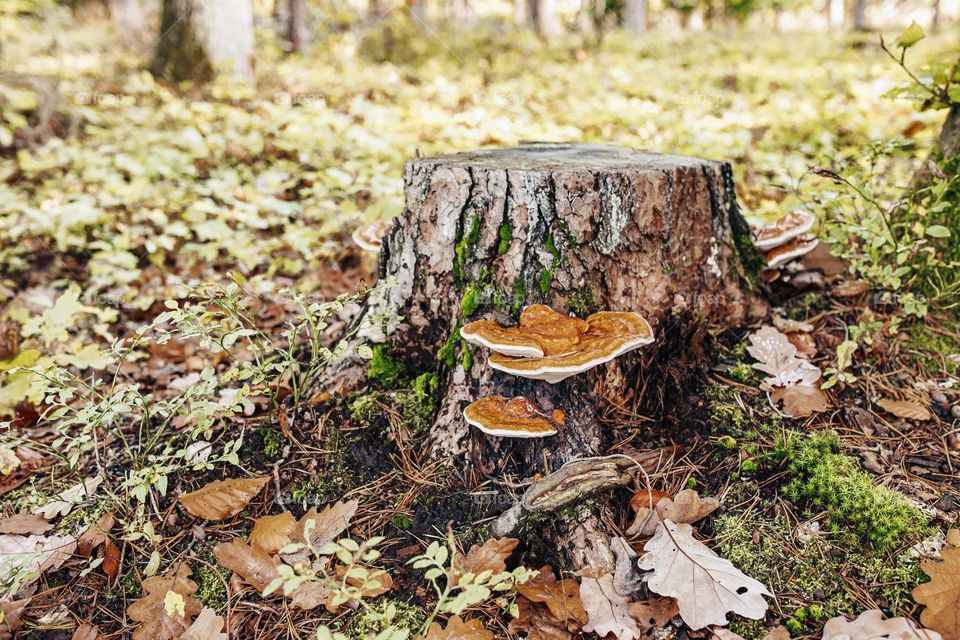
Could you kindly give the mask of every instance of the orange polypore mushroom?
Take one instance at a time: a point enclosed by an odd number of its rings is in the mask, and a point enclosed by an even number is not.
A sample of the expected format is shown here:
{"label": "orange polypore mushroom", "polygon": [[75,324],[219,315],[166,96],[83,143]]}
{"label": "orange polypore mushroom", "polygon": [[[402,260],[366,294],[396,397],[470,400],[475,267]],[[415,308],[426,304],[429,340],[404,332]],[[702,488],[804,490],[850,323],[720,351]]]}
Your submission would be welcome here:
{"label": "orange polypore mushroom", "polygon": [[460,334],[467,342],[488,348],[500,354],[518,357],[539,357],[567,352],[577,344],[588,329],[587,321],[560,313],[545,305],[531,305],[522,309],[518,327],[503,327],[491,320],[481,320],[470,323],[461,328]]}
{"label": "orange polypore mushroom", "polygon": [[490,435],[503,437],[532,438],[550,436],[556,434],[559,427],[563,425],[564,417],[563,411],[556,409],[549,413],[542,411],[532,399],[522,396],[510,399],[498,396],[490,396],[478,399],[465,408],[463,414],[467,423]]}
{"label": "orange polypore mushroom", "polygon": [[499,353],[492,355],[488,362],[492,368],[514,375],[556,383],[566,378],[612,360],[617,357],[654,341],[653,332],[648,322],[639,314],[631,312],[599,312],[586,318],[587,329],[578,342],[562,353],[546,354],[541,357],[523,358],[513,357]]}
{"label": "orange polypore mushroom", "polygon": [[767,269],[779,267],[813,250],[820,243],[815,236],[807,234],[793,239],[786,243],[767,251],[764,255]]}
{"label": "orange polypore mushroom", "polygon": [[375,252],[379,252],[382,245],[383,238],[392,226],[393,220],[382,220],[356,228],[352,234],[351,238],[359,247],[367,251]]}
{"label": "orange polypore mushroom", "polygon": [[776,222],[760,227],[754,231],[755,238],[754,243],[757,248],[765,251],[782,245],[808,232],[816,222],[815,216],[810,212],[803,210],[794,210]]}

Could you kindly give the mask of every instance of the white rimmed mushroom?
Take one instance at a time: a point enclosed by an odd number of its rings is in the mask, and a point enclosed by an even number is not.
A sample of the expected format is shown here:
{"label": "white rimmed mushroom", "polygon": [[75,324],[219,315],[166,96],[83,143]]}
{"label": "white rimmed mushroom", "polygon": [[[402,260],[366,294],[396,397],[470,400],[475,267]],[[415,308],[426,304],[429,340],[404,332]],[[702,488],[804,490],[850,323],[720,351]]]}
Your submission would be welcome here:
{"label": "white rimmed mushroom", "polygon": [[512,375],[545,381],[553,384],[612,360],[619,356],[653,342],[653,332],[648,322],[639,314],[631,312],[599,312],[587,318],[587,331],[573,349],[565,353],[531,358],[520,358],[497,354],[490,356],[488,363],[492,368]]}
{"label": "white rimmed mushroom", "polygon": [[517,327],[503,327],[491,320],[481,320],[470,323],[461,328],[460,334],[467,342],[488,348],[500,354],[517,357],[536,357],[567,352],[574,348],[588,329],[587,321],[560,313],[545,305],[529,305],[522,310]]}
{"label": "white rimmed mushroom", "polygon": [[802,256],[816,248],[819,243],[818,239],[814,236],[810,234],[798,237],[768,251],[764,255],[767,270],[780,267],[797,258]]}
{"label": "white rimmed mushroom", "polygon": [[351,239],[363,250],[374,252],[379,252],[382,245],[383,238],[392,226],[393,220],[383,220],[358,227],[352,232]]}
{"label": "white rimmed mushroom", "polygon": [[555,409],[549,413],[541,410],[534,401],[527,397],[523,396],[508,399],[500,396],[488,396],[476,400],[464,409],[463,414],[467,423],[490,435],[502,437],[525,438],[536,438],[555,435],[559,427],[563,426],[564,416],[563,410]]}
{"label": "white rimmed mushroom", "polygon": [[759,249],[766,251],[782,245],[810,231],[816,221],[816,217],[808,211],[798,209],[792,211],[776,222],[762,226],[754,231],[754,245]]}

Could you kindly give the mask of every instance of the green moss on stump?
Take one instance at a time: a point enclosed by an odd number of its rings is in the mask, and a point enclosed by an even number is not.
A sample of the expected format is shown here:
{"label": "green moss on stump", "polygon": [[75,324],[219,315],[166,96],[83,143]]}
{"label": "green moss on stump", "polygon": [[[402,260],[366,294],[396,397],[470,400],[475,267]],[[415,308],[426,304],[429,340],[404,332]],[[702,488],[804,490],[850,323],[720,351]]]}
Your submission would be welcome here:
{"label": "green moss on stump", "polygon": [[407,374],[406,364],[392,358],[389,354],[389,349],[387,345],[381,344],[376,346],[372,349],[373,354],[368,364],[367,374],[369,380],[377,382],[386,388],[392,388],[401,385]]}

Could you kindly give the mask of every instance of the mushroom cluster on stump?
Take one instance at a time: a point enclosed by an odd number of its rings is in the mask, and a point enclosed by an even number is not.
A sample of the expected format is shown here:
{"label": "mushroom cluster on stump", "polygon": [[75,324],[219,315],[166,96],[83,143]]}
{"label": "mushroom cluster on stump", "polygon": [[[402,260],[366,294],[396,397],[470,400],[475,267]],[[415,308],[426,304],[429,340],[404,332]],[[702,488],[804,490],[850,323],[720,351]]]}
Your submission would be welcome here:
{"label": "mushroom cluster on stump", "polygon": [[[730,167],[727,163],[599,145],[540,144],[414,159],[404,166],[406,209],[393,223],[380,252],[380,278],[394,283],[369,297],[364,322],[387,315],[393,318],[378,330],[366,329],[360,339],[388,344],[391,356],[405,361],[410,369],[440,373],[440,404],[426,444],[434,457],[451,459],[451,469],[465,484],[506,473],[515,479],[554,472],[568,461],[605,453],[615,438],[625,436],[602,428],[595,416],[613,398],[627,403],[640,391],[640,377],[656,366],[675,376],[684,368],[664,365],[657,358],[691,351],[681,340],[698,323],[733,326],[762,311],[750,285],[760,261],[737,206]],[[538,303],[585,318],[603,309],[642,309],[659,338],[644,351],[628,353],[587,373],[548,385],[492,369],[475,354],[477,348],[462,337],[459,329],[482,316],[503,325],[515,324],[523,307]],[[552,438],[514,439],[489,437],[465,423],[462,410],[475,399],[487,396],[527,397],[549,415],[558,397],[566,414],[563,427]],[[555,537],[574,565],[613,562],[600,522],[603,514],[592,511]],[[327,388],[356,388],[364,383],[365,363],[347,357],[332,368]],[[646,392],[657,394],[654,382]]]}
{"label": "mushroom cluster on stump", "polygon": [[792,262],[812,251],[818,246],[819,242],[815,235],[809,233],[817,220],[812,213],[802,210],[793,210],[778,221],[765,225],[761,225],[753,227],[754,245],[764,253],[765,268],[763,272],[766,282],[772,282],[779,278],[781,270]]}

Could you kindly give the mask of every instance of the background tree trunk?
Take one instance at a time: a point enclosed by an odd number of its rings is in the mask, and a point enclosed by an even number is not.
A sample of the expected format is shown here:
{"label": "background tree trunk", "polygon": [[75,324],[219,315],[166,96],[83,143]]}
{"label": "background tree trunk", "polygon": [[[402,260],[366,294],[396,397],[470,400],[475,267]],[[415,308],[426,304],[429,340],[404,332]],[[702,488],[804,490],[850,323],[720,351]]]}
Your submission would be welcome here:
{"label": "background tree trunk", "polygon": [[144,35],[146,24],[146,16],[145,11],[139,0],[109,0],[108,4],[111,17],[117,32],[121,37],[131,43],[139,42]]}
{"label": "background tree trunk", "polygon": [[192,80],[207,81],[217,73],[224,73],[237,82],[254,83],[253,62],[254,47],[252,2],[248,0],[163,0],[160,34],[153,67],[155,74],[174,81]]}
{"label": "background tree trunk", "polygon": [[[644,387],[653,400],[663,395],[651,378],[684,377],[678,357],[696,352],[695,318],[731,326],[747,318],[753,298],[740,287],[746,275],[740,258],[749,250],[749,230],[738,212],[729,164],[683,157],[648,154],[611,146],[533,144],[520,147],[411,160],[405,167],[406,212],[397,219],[380,252],[380,277],[397,283],[368,301],[366,319],[392,315],[394,320],[363,332],[363,339],[388,343],[391,355],[407,362],[415,370],[434,370],[441,361],[441,401],[429,439],[434,456],[462,459],[464,473],[530,475],[555,471],[568,460],[604,453],[614,439],[612,430],[599,426],[598,412],[607,410],[612,397],[618,406],[636,400]],[[522,307],[543,302],[559,310],[584,316],[598,310],[640,311],[656,330],[657,342],[600,368],[553,385],[494,372],[486,363],[488,353],[468,347],[458,336],[461,324],[484,316],[513,324]],[[531,396],[544,408],[561,408],[567,413],[566,425],[556,436],[541,440],[517,440],[490,437],[468,427],[461,415],[467,403],[486,395]],[[332,379],[338,383],[363,379],[362,362],[335,366]],[[592,540],[599,523],[584,521]]]}
{"label": "background tree trunk", "polygon": [[287,36],[291,47],[291,51],[298,53],[303,53],[309,44],[310,40],[309,21],[309,14],[306,0],[289,0],[289,27]]}
{"label": "background tree trunk", "polygon": [[869,29],[866,18],[867,0],[856,0],[854,7],[854,29],[858,31],[868,31]]}
{"label": "background tree trunk", "polygon": [[555,0],[529,0],[531,11],[533,24],[538,35],[545,39],[551,39],[557,37],[562,33],[563,27],[556,10],[556,4]]}
{"label": "background tree trunk", "polygon": [[632,33],[637,36],[644,34],[647,30],[647,0],[626,0],[624,11],[624,26]]}

